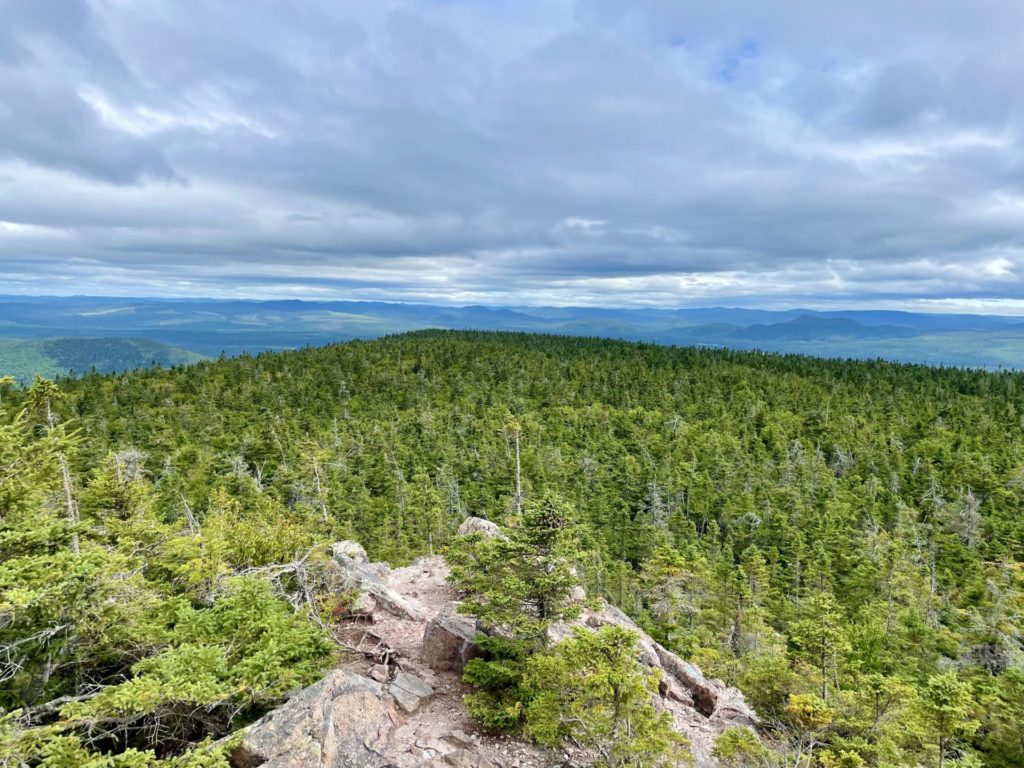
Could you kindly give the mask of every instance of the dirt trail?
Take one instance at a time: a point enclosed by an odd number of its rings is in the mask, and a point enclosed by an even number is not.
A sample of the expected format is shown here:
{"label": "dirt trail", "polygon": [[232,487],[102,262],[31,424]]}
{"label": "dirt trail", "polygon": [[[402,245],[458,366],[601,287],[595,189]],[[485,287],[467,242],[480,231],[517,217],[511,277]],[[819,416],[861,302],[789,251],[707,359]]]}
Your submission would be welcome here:
{"label": "dirt trail", "polygon": [[[412,714],[399,713],[395,732],[389,741],[387,758],[398,768],[414,768],[426,760],[467,748],[503,768],[544,768],[564,763],[565,755],[541,749],[511,738],[489,734],[481,730],[465,710],[463,698],[470,691],[455,672],[434,672],[424,662],[422,656],[423,634],[429,620],[440,615],[456,613],[456,595],[447,582],[448,567],[440,556],[419,559],[408,567],[391,570],[383,576],[386,586],[403,597],[409,606],[423,617],[415,619],[405,618],[379,608],[372,611],[372,620],[344,628],[350,645],[354,637],[370,632],[391,649],[388,674],[391,680],[400,671],[410,672],[434,687],[434,694]],[[341,665],[350,671],[371,677],[377,660],[362,656],[354,656]]]}

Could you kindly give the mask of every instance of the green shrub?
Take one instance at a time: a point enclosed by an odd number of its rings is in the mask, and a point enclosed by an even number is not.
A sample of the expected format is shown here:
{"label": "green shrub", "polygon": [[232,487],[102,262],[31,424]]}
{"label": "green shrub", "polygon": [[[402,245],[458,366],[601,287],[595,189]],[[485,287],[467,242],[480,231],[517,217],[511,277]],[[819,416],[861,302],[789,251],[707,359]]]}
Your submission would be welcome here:
{"label": "green shrub", "polygon": [[652,703],[658,694],[659,671],[646,669],[640,662],[636,633],[614,626],[606,626],[594,631],[578,627],[573,636],[561,642],[547,653],[533,656],[527,661],[523,687],[527,693],[525,734],[542,744],[553,747],[570,740],[596,752],[600,766],[645,768],[678,764],[687,760],[690,754],[684,749],[685,740],[673,730],[670,713],[657,711]]}

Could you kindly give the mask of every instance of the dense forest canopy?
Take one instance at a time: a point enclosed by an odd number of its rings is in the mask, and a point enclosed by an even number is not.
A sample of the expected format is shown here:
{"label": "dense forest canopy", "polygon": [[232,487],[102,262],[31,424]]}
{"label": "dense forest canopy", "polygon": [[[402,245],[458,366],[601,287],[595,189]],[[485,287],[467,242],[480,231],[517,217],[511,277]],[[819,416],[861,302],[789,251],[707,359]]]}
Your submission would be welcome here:
{"label": "dense forest canopy", "polygon": [[[230,597],[288,606],[286,598],[238,571],[294,559],[323,540],[357,538],[373,556],[396,564],[447,547],[467,513],[504,522],[524,499],[554,492],[569,502],[584,534],[579,573],[589,590],[624,608],[661,642],[742,689],[768,723],[795,743],[815,743],[822,765],[1024,765],[1024,673],[1021,630],[1024,605],[1024,374],[666,347],[573,337],[425,331],[364,342],[62,381],[47,421],[38,394],[6,385],[1,394],[6,457],[42,457],[31,475],[8,468],[0,508],[0,587],[13,589],[14,565],[33,557],[63,574],[72,566],[60,551],[79,535],[94,568],[129,572],[149,598],[130,630],[141,636],[134,677],[174,681],[174,647],[202,647],[217,660],[209,685],[246,678],[245,658],[225,659],[210,636],[206,614],[221,609],[224,627],[237,620]],[[17,691],[0,696],[4,708],[82,695],[83,680],[52,661],[49,673],[19,672]],[[290,613],[268,611],[276,631],[294,638],[297,657],[272,663],[297,670],[289,684],[313,677],[328,652]],[[74,526],[62,522],[64,466],[82,516]],[[128,668],[112,656],[87,681],[99,690]],[[223,696],[219,689],[205,694],[242,712],[258,711],[261,697]],[[65,717],[100,718],[104,703],[90,700]],[[45,535],[27,521],[45,507],[51,530]],[[207,543],[197,553],[187,531],[198,524]],[[0,610],[16,615],[19,602],[5,593]],[[218,585],[220,570],[243,582]],[[173,732],[182,744],[204,735]]]}

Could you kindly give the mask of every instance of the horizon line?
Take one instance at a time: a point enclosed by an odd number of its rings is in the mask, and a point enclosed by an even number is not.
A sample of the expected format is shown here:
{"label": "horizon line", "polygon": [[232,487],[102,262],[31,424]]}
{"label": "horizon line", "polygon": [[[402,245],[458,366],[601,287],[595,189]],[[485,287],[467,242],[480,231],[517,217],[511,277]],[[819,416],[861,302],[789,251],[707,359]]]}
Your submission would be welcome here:
{"label": "horizon line", "polygon": [[[654,311],[659,312],[678,312],[708,310],[759,312],[774,314],[787,314],[803,312],[819,314],[852,313],[883,313],[913,315],[936,315],[1016,318],[1024,321],[1024,306],[1016,314],[970,310],[957,311],[955,307],[922,307],[918,309],[897,309],[886,307],[848,307],[828,309],[815,308],[812,304],[781,307],[717,304],[680,306],[656,305],[492,303],[449,303],[393,299],[264,297],[250,298],[207,296],[115,295],[105,294],[21,294],[0,293],[0,301],[77,300],[143,301],[177,303],[236,303],[265,304],[286,302],[300,304],[339,304],[389,305],[457,309],[481,308],[491,310],[512,309],[605,310],[632,312]],[[953,301],[952,299],[925,299],[930,302]],[[999,299],[989,299],[997,302],[1004,301]]]}

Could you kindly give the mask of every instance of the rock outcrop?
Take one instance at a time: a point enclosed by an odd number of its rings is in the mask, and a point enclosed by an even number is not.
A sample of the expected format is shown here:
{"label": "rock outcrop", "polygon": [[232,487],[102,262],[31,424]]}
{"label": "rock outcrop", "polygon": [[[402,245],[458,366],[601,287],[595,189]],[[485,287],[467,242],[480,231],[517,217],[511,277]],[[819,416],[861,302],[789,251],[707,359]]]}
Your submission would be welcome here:
{"label": "rock outcrop", "polygon": [[386,563],[368,563],[365,551],[357,542],[345,541],[331,545],[335,567],[333,571],[336,579],[342,587],[358,593],[356,604],[358,611],[371,613],[377,605],[394,614],[413,620],[425,620],[425,615],[402,595],[388,586],[387,579],[390,569]]}
{"label": "rock outcrop", "polygon": [[758,718],[739,690],[727,686],[721,681],[707,678],[697,665],[682,659],[656,642],[619,609],[606,603],[598,610],[584,610],[576,622],[559,624],[550,628],[551,640],[557,642],[569,636],[575,627],[582,625],[595,628],[611,624],[631,630],[637,634],[641,661],[650,668],[659,670],[661,674],[659,706],[673,715],[677,728],[687,737],[698,768],[713,766],[715,762],[711,754],[715,737],[730,727],[757,728]]}
{"label": "rock outcrop", "polygon": [[244,730],[241,743],[229,758],[233,768],[382,768],[389,762],[382,756],[394,725],[393,702],[380,684],[342,669],[336,669],[322,681],[298,693],[287,702]]}
{"label": "rock outcrop", "polygon": [[349,540],[333,543],[332,546],[332,556],[340,562],[345,562],[348,560],[352,560],[358,563],[368,563],[368,558],[366,552],[362,545],[357,542]]}
{"label": "rock outcrop", "polygon": [[466,536],[475,533],[479,533],[488,538],[504,537],[499,527],[496,523],[477,517],[468,517],[460,526],[457,532],[459,536]]}
{"label": "rock outcrop", "polygon": [[423,768],[500,768],[500,766],[476,752],[463,749],[457,749],[423,763]]}
{"label": "rock outcrop", "polygon": [[475,623],[472,619],[458,615],[442,615],[433,617],[426,625],[423,636],[422,653],[424,662],[436,671],[451,671],[461,674],[467,662],[481,653],[474,640],[477,633]]}
{"label": "rock outcrop", "polygon": [[[473,643],[478,631],[474,620],[457,613],[458,597],[447,583],[447,567],[441,557],[424,558],[410,566],[392,571],[386,564],[369,563],[362,548],[354,542],[340,542],[333,547],[334,575],[339,588],[358,593],[355,604],[361,607],[338,630],[339,639],[352,649],[352,656],[320,682],[295,694],[289,701],[243,731],[241,744],[230,758],[233,768],[525,768],[544,768],[573,762],[574,755],[556,753],[513,739],[480,732],[461,701],[469,690],[460,680],[465,663],[482,651]],[[597,610],[584,607],[579,620],[551,627],[551,641],[560,642],[579,626],[596,627],[612,624],[636,631],[642,663],[662,673],[657,706],[671,714],[675,726],[689,741],[697,768],[710,768],[716,764],[711,754],[715,737],[728,727],[756,727],[757,718],[738,690],[705,677],[699,668],[656,643],[621,611],[605,603]],[[501,535],[491,522],[470,517],[459,531]]]}
{"label": "rock outcrop", "polygon": [[433,688],[422,679],[405,671],[400,671],[389,687],[389,691],[403,711],[409,714],[414,713],[433,693]]}

